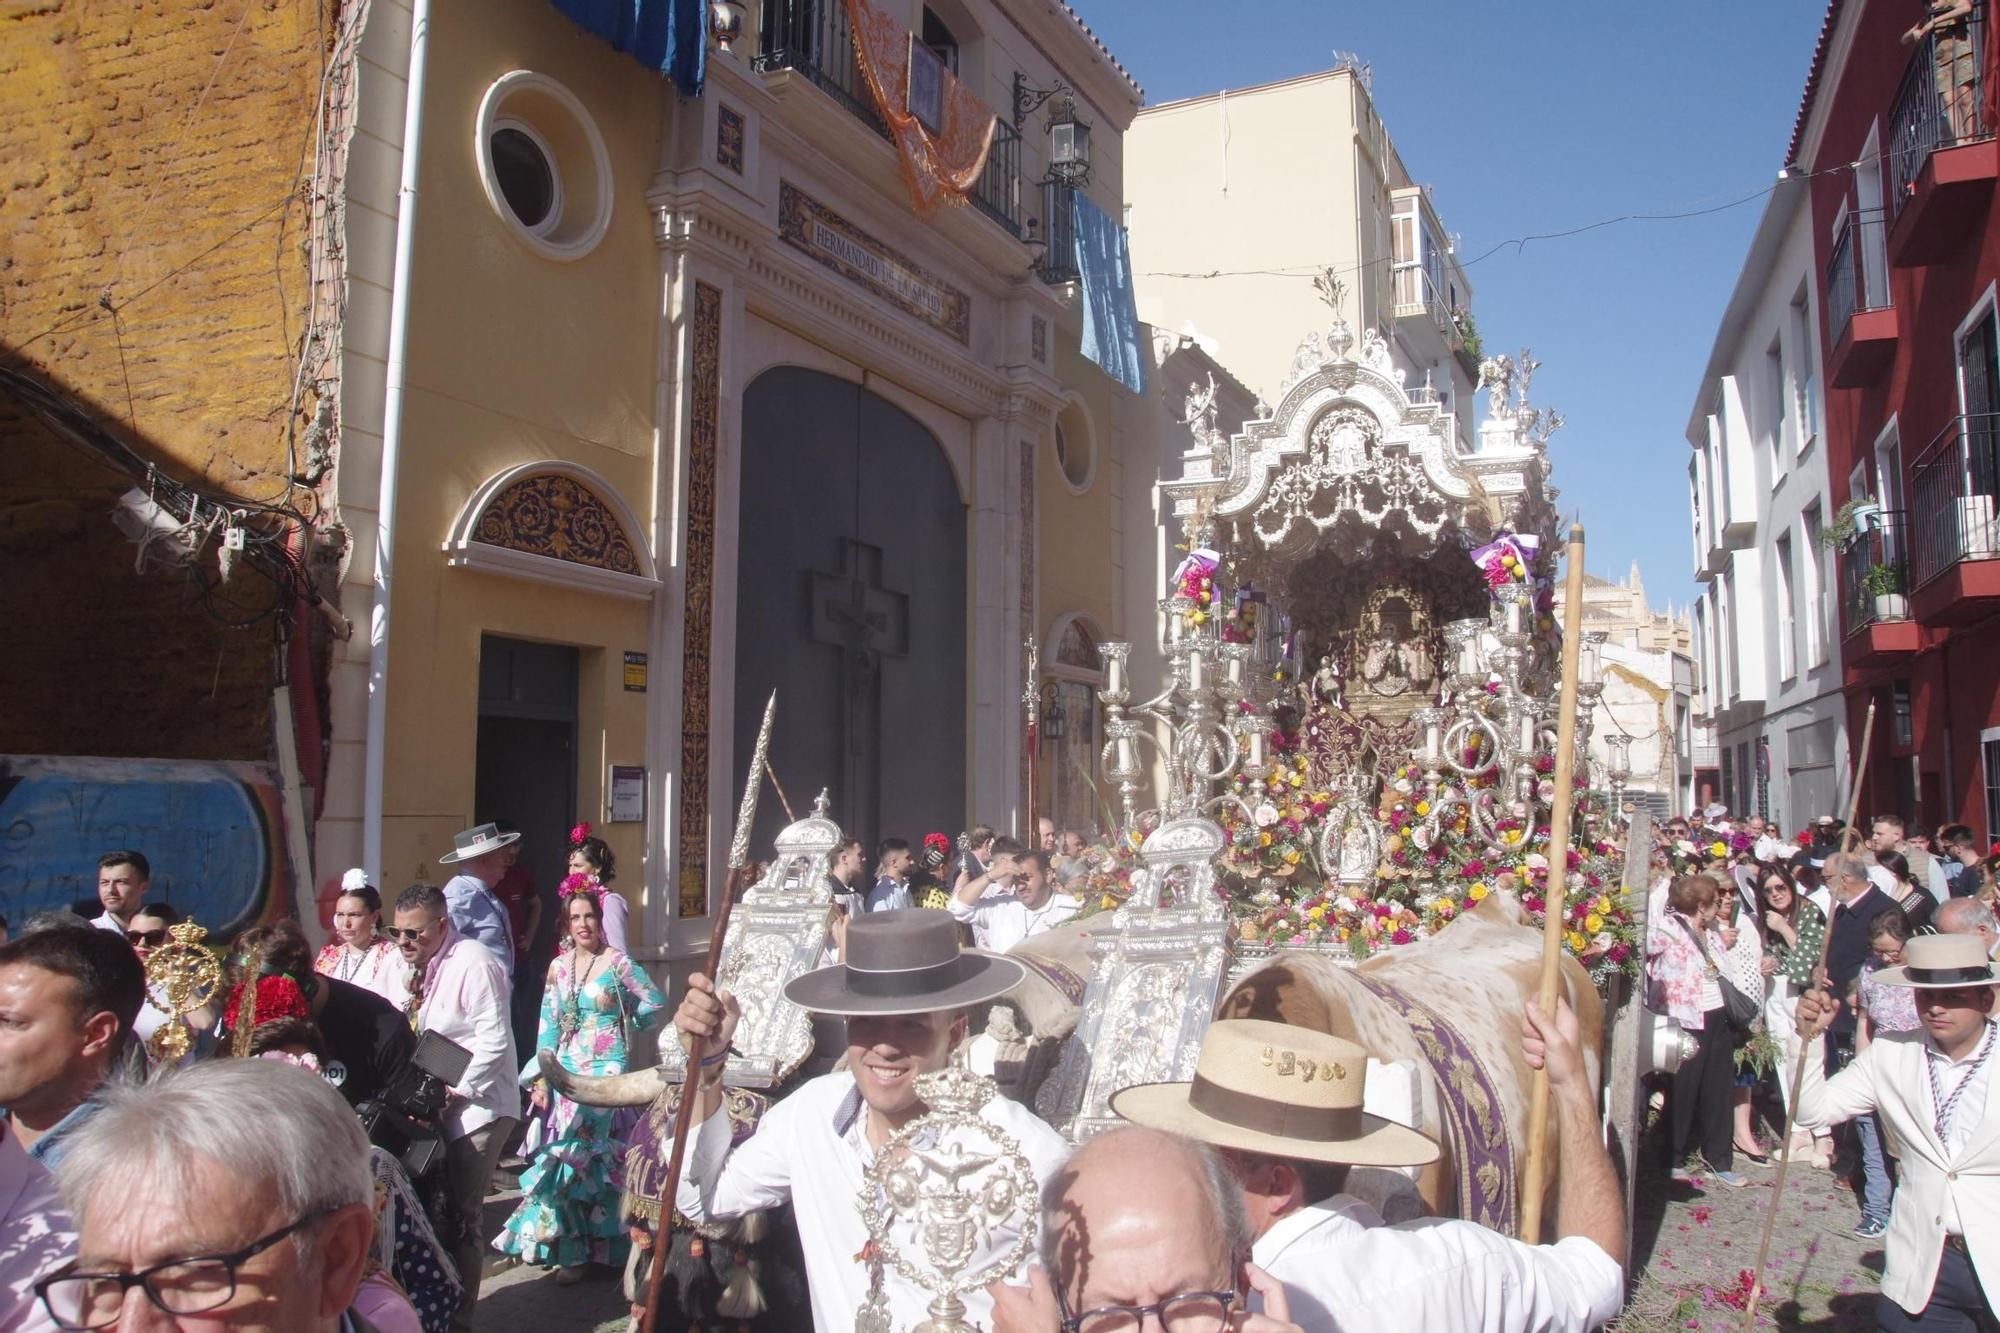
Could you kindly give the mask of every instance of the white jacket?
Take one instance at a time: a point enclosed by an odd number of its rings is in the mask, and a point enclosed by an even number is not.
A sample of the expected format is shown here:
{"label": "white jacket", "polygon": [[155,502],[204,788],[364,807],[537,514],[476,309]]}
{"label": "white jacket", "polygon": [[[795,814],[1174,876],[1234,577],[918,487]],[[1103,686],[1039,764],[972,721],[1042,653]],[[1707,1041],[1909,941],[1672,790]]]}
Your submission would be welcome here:
{"label": "white jacket", "polygon": [[1825,1078],[1820,1060],[1808,1058],[1799,1096],[1799,1123],[1817,1129],[1875,1111],[1900,1148],[1900,1178],[1887,1236],[1882,1292],[1913,1316],[1928,1304],[1936,1280],[1948,1219],[1954,1211],[1973,1266],[1986,1292],[2000,1292],[2000,1096],[1993,1095],[1996,1059],[1973,1075],[1987,1082],[1983,1113],[1958,1154],[1949,1154],[1934,1125],[1926,1036],[1921,1032],[1882,1034],[1832,1079]]}

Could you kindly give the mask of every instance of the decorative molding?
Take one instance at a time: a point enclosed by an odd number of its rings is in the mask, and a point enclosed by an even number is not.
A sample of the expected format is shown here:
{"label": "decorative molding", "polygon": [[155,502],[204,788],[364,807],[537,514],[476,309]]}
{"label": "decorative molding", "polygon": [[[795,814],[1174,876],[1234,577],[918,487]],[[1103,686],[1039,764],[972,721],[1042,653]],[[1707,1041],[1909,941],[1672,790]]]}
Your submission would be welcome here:
{"label": "decorative molding", "polygon": [[718,165],[740,175],[744,174],[745,132],[745,120],[741,113],[725,103],[718,105],[715,156]]}
{"label": "decorative molding", "polygon": [[722,291],[699,280],[693,284],[689,324],[692,342],[690,357],[687,514],[681,682],[682,704],[677,910],[680,919],[700,918],[708,912],[708,876],[712,633],[716,528]]}
{"label": "decorative molding", "polygon": [[641,599],[649,597],[660,587],[651,551],[633,535],[646,530],[615,487],[594,470],[562,460],[541,460],[517,465],[494,475],[473,492],[453,522],[442,547],[449,565],[532,579],[589,592]]}
{"label": "decorative molding", "polygon": [[820,264],[962,344],[970,345],[971,298],[964,292],[893,249],[827,205],[786,180],[780,183],[779,222],[781,238]]}

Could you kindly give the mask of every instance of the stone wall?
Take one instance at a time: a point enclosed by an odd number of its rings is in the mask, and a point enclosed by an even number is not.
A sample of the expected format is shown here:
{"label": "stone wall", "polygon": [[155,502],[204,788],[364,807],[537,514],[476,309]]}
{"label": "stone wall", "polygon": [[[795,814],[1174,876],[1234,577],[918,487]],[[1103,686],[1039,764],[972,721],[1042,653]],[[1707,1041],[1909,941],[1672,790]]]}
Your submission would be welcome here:
{"label": "stone wall", "polygon": [[[109,5],[29,4],[0,15],[0,364],[47,382],[163,471],[219,497],[302,503],[288,485],[294,362],[305,319],[307,180],[322,58],[337,8],[334,1],[256,0],[230,5],[153,0]],[[8,653],[0,655],[0,752],[260,759],[270,752],[269,693],[276,681],[271,584],[240,571],[223,604],[202,605],[184,572],[135,574],[132,545],[110,525],[116,496],[135,483],[127,474],[56,432],[0,390],[0,622],[10,626]]]}

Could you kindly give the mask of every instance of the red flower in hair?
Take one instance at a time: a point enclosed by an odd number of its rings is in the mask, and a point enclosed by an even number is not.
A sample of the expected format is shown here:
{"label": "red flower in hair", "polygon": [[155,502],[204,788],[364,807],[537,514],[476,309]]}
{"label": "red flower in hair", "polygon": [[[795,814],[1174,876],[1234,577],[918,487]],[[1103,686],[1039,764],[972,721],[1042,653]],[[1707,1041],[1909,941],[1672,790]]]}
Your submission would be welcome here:
{"label": "red flower in hair", "polygon": [[571,829],[569,836],[569,844],[572,848],[580,846],[592,836],[593,826],[587,821],[578,824]]}
{"label": "red flower in hair", "polygon": [[[298,983],[289,976],[276,975],[259,977],[256,984],[254,1020],[258,1024],[280,1018],[311,1019],[310,1006]],[[237,1026],[243,998],[243,987],[240,983],[229,994],[225,1010],[225,1025],[233,1030]]]}
{"label": "red flower in hair", "polygon": [[942,832],[933,832],[926,835],[923,842],[926,851],[944,855],[948,854],[951,848],[951,841]]}

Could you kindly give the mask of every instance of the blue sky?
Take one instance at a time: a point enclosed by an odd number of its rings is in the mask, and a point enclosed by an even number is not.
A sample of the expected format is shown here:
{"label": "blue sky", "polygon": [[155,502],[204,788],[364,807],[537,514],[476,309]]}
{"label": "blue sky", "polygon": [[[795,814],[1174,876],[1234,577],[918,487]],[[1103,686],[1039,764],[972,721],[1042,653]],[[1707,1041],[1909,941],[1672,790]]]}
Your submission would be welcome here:
{"label": "blue sky", "polygon": [[[1070,0],[1145,90],[1149,104],[1331,68],[1337,48],[1372,65],[1374,98],[1411,174],[1434,188],[1434,203],[1468,261],[1506,238],[1565,230],[1622,214],[1687,212],[1726,203],[1770,186],[1781,166],[1824,7],[1822,0],[1679,0],[1657,5],[1440,1],[1424,4],[1314,0]],[[1587,525],[1590,572],[1619,577],[1637,559],[1654,605],[1692,600],[1684,427],[1716,329],[1763,205],[1759,199],[1693,220],[1624,222],[1581,235],[1506,248],[1470,268],[1478,326],[1489,352],[1531,347],[1543,365],[1534,382],[1536,402],[1559,409],[1569,422],[1551,444],[1562,507]]]}

